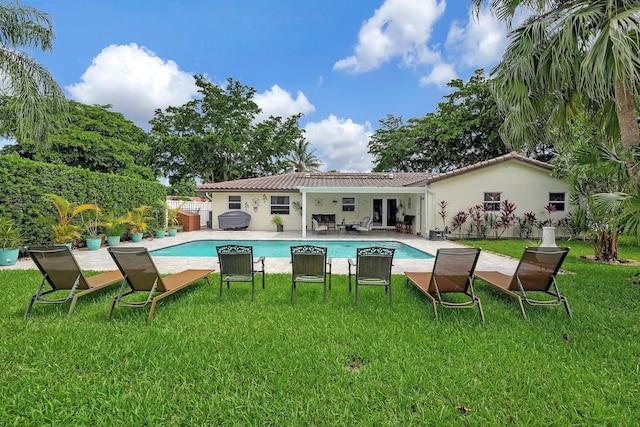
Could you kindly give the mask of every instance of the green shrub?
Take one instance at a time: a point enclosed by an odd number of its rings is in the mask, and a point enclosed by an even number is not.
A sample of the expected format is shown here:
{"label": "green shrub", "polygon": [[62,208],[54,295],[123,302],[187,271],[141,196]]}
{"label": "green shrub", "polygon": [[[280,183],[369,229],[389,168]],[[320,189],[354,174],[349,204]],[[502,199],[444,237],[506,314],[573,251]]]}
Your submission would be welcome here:
{"label": "green shrub", "polygon": [[56,214],[46,195],[50,193],[59,195],[70,201],[77,203],[95,203],[105,212],[118,216],[126,214],[130,210],[141,205],[150,205],[166,197],[166,187],[158,182],[134,179],[111,174],[97,173],[82,169],[31,161],[14,155],[0,156],[0,186],[3,190],[0,194],[0,215],[13,218],[23,231],[24,240],[27,245],[38,245],[54,242],[50,226],[42,218],[54,218]]}

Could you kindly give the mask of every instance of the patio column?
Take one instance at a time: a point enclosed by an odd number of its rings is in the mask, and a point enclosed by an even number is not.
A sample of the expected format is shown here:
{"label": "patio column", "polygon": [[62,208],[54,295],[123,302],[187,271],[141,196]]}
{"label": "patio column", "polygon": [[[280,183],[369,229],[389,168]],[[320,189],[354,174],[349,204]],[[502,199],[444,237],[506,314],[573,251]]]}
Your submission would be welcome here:
{"label": "patio column", "polygon": [[306,234],[307,226],[306,228],[307,208],[307,198],[306,196],[307,194],[304,190],[302,193],[302,219],[301,224],[302,230],[302,237],[306,239]]}

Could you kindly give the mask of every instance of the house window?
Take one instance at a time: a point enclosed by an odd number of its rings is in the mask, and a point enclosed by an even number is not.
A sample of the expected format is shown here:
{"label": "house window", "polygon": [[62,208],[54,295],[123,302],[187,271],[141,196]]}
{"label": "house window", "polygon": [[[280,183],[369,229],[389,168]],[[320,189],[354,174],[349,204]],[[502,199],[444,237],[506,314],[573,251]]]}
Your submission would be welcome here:
{"label": "house window", "polygon": [[551,205],[554,207],[555,211],[565,211],[565,193],[549,193],[549,205]]}
{"label": "house window", "polygon": [[484,192],[483,205],[485,211],[494,212],[500,211],[501,197],[501,193],[497,192]]}
{"label": "house window", "polygon": [[271,214],[278,214],[289,215],[290,211],[290,196],[271,196]]}
{"label": "house window", "polygon": [[231,210],[236,209],[241,209],[241,196],[228,196],[228,209]]}
{"label": "house window", "polygon": [[342,211],[345,212],[354,212],[355,210],[355,203],[356,205],[355,197],[343,197],[342,200]]}

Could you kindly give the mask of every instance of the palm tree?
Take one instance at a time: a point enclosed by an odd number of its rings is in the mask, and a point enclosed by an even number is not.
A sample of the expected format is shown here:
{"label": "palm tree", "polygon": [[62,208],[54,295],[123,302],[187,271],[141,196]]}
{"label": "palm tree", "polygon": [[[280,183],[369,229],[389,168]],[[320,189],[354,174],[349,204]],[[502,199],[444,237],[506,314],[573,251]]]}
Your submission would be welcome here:
{"label": "palm tree", "polygon": [[48,131],[54,124],[46,118],[54,112],[65,111],[66,106],[64,93],[47,69],[26,53],[20,51],[19,48],[37,49],[44,51],[51,51],[54,38],[52,19],[48,14],[31,7],[21,5],[17,2],[3,2],[0,6],[0,76],[0,92],[3,96],[9,110],[14,112],[19,119],[15,131],[17,138],[42,144],[46,141]]}
{"label": "palm tree", "polygon": [[[501,131],[504,140],[512,146],[524,144],[532,145],[540,129],[535,126],[536,118],[544,117],[544,122],[562,129],[581,112],[588,114],[595,129],[608,139],[621,141],[624,148],[635,148],[640,140],[634,96],[640,82],[640,3],[635,0],[471,0],[476,15],[486,4],[501,19],[510,24],[518,8],[527,8],[535,14],[511,32],[509,45],[501,61],[492,72],[498,102],[506,117]],[[638,181],[637,164],[627,161],[626,166],[631,178]]]}
{"label": "palm tree", "polygon": [[286,160],[289,166],[298,172],[316,172],[322,163],[318,157],[314,154],[316,149],[309,151],[310,143],[303,138],[298,139],[294,149]]}

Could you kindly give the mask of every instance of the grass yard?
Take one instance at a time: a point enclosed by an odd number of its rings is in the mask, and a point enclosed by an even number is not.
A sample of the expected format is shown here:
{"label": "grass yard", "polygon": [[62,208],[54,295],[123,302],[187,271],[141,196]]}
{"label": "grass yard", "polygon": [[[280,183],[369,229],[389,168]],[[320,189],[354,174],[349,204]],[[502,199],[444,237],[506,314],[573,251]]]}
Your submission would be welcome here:
{"label": "grass yard", "polygon": [[[248,284],[234,284],[218,299],[218,275],[210,288],[204,281],[160,302],[152,323],[146,326],[147,309],[117,308],[113,320],[106,319],[110,299],[117,291],[116,286],[80,300],[72,318],[67,317],[68,306],[35,306],[28,321],[22,318],[31,294],[35,292],[41,277],[36,271],[0,271],[0,396],[0,424],[9,426],[68,425],[116,426],[199,425],[545,425],[636,425],[640,423],[640,287],[628,280],[640,267],[598,264],[575,257],[593,253],[587,244],[571,241],[572,250],[564,266],[573,273],[559,277],[560,291],[567,296],[575,317],[570,321],[562,308],[526,307],[528,320],[523,320],[516,302],[477,281],[475,289],[483,304],[487,321],[483,325],[476,310],[440,310],[441,322],[434,321],[430,305],[419,292],[405,286],[404,276],[394,276],[394,307],[379,288],[363,288],[359,309],[348,291],[347,277],[335,275],[327,303],[323,305],[320,285],[299,284],[293,305],[289,301],[290,275],[267,275],[266,290],[256,288],[256,300],[252,304]],[[520,257],[526,241],[476,241],[469,244]],[[621,246],[621,257],[640,260],[640,248],[631,244]]]}

